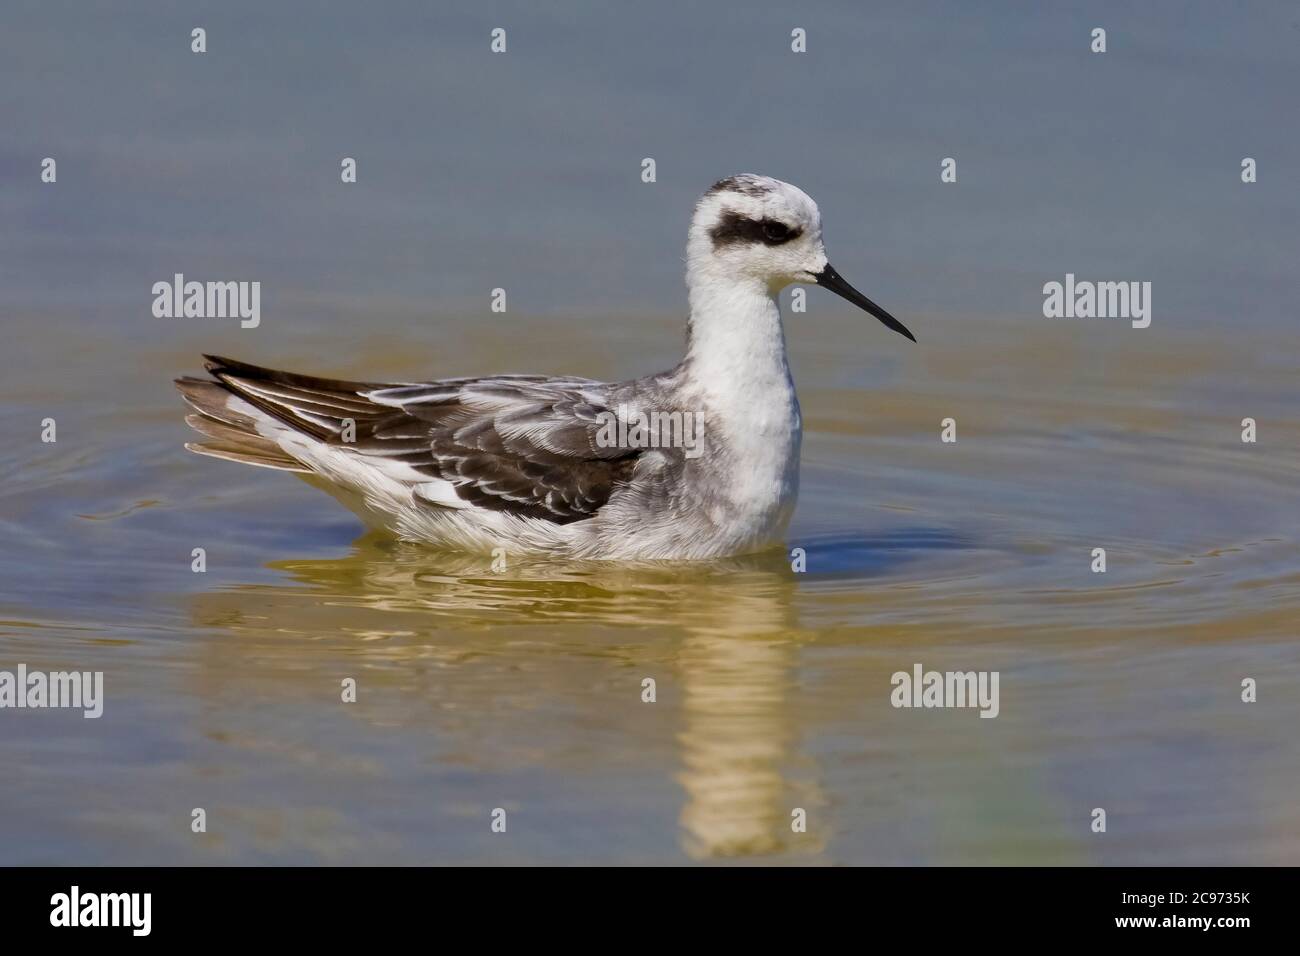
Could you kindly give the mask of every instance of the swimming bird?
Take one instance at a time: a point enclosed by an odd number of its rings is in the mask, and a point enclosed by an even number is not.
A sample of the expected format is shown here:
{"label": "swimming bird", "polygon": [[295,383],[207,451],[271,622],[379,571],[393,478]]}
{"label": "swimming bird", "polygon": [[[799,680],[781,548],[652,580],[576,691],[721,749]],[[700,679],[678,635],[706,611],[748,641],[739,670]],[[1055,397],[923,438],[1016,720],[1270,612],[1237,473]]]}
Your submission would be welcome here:
{"label": "swimming bird", "polygon": [[616,384],[567,376],[505,375],[410,383],[344,381],[265,368],[217,356],[205,356],[209,379],[185,377],[175,381],[194,411],[185,420],[205,438],[185,447],[200,454],[296,473],[339,498],[373,528],[451,550],[620,560],[713,558],[762,550],[779,542],[787,528],[797,495],[802,422],[776,296],[791,283],[816,283],[863,309],[889,328],[915,341],[905,326],[845,281],[827,260],[818,205],[801,189],[773,178],[745,173],[716,182],[696,204],[687,239],[688,333],[684,359],[671,370]]}

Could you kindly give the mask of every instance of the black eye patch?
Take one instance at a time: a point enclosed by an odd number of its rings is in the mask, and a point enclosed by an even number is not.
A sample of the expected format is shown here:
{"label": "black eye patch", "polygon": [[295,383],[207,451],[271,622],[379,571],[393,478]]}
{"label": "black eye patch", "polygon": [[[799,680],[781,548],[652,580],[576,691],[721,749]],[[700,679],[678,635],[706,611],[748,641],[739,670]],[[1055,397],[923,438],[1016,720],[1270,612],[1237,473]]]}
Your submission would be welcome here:
{"label": "black eye patch", "polygon": [[791,228],[778,220],[770,219],[756,220],[744,217],[734,211],[724,211],[717,225],[712,228],[709,233],[715,249],[739,243],[759,243],[770,246],[780,245],[799,237],[803,231],[797,228]]}

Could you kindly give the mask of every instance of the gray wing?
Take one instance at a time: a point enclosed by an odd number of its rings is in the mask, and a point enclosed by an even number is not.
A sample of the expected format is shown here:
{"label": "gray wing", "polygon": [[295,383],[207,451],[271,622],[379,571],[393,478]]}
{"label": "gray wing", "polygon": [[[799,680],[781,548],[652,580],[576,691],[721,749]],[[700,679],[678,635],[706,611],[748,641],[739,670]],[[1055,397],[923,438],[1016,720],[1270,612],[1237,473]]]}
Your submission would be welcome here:
{"label": "gray wing", "polygon": [[258,367],[215,356],[207,356],[207,369],[222,386],[283,423],[324,443],[364,457],[391,477],[411,483],[445,481],[465,505],[566,524],[591,517],[607,502],[615,489],[630,479],[640,449],[603,446],[599,441],[606,385],[585,379],[514,376],[457,379],[421,384],[379,384],[320,378]]}

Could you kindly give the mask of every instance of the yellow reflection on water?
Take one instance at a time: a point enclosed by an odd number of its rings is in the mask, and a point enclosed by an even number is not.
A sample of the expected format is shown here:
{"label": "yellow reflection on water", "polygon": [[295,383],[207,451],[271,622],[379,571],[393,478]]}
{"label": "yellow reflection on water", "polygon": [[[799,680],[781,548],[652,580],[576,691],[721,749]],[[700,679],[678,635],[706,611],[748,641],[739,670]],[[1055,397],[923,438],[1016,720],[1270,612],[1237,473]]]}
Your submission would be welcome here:
{"label": "yellow reflection on water", "polygon": [[557,663],[538,676],[538,693],[554,698],[578,698],[589,691],[567,682],[562,660],[585,638],[597,653],[602,628],[637,635],[622,653],[658,675],[659,706],[677,709],[671,722],[635,710],[609,719],[626,722],[629,739],[663,728],[665,742],[676,749],[677,779],[684,793],[680,816],[681,850],[696,859],[783,853],[816,853],[826,840],[825,822],[797,834],[790,825],[796,806],[811,815],[823,801],[815,786],[794,781],[787,772],[796,763],[805,779],[809,761],[798,753],[799,736],[791,697],[801,640],[795,605],[796,579],[782,551],[692,566],[518,562],[497,575],[487,557],[438,553],[371,535],[358,540],[353,554],[341,559],[283,561],[273,566],[289,574],[293,586],[247,585],[195,595],[192,609],[197,625],[217,625],[256,645],[258,656],[290,655],[302,663],[302,645],[292,638],[322,633],[345,634],[354,642],[348,653],[386,662],[434,659],[452,665],[480,656],[517,656],[518,644],[493,639],[526,635],[528,643],[550,649]]}

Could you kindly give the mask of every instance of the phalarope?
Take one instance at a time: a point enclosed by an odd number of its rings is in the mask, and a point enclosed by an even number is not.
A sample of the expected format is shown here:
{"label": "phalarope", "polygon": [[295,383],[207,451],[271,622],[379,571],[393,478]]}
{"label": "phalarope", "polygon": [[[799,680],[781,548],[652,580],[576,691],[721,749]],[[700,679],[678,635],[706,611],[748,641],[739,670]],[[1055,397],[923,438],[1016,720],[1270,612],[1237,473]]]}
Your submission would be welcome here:
{"label": "phalarope", "polygon": [[[544,553],[595,559],[701,559],[757,551],[779,542],[787,527],[797,494],[801,430],[800,408],[789,368],[777,294],[791,283],[815,283],[845,298],[914,342],[904,325],[848,284],[829,264],[822,241],[820,211],[812,199],[794,185],[754,174],[721,179],[699,200],[689,229],[686,278],[689,292],[688,344],[683,362],[668,371],[621,383],[522,374],[395,384],[356,382],[296,374],[206,355],[210,379],[183,377],[176,384],[196,412],[185,420],[206,438],[185,447],[201,454],[297,473],[340,499],[372,527],[449,549],[479,552]],[[657,415],[662,422],[695,421],[700,443],[647,441],[648,428],[627,428],[629,418],[644,424]]]}

